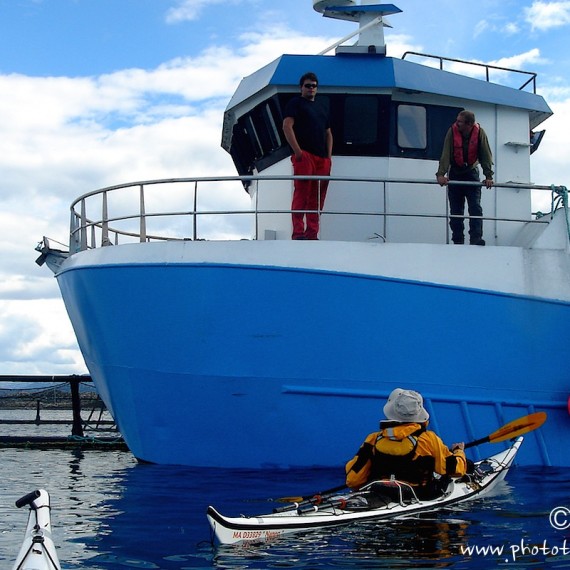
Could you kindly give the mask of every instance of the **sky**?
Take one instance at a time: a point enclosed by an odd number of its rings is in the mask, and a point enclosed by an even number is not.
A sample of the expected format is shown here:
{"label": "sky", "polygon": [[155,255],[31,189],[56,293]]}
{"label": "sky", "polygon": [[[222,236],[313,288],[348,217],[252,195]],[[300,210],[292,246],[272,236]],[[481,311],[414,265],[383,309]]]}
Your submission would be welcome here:
{"label": "sky", "polygon": [[[130,181],[182,177],[228,175],[236,174],[228,154],[220,146],[222,113],[241,79],[284,53],[317,53],[356,29],[353,23],[324,18],[313,10],[310,0],[27,0],[0,0],[0,375],[87,373],[52,272],[35,264],[35,247],[44,235],[67,244],[70,204],[75,198],[91,190]],[[385,30],[388,56],[399,57],[408,50],[538,72],[537,89],[555,113],[541,127],[547,131],[539,151],[531,157],[533,183],[570,185],[567,133],[570,129],[570,50],[566,39],[570,30],[570,1],[524,0],[400,0],[394,4],[404,12],[387,18],[393,27]]]}

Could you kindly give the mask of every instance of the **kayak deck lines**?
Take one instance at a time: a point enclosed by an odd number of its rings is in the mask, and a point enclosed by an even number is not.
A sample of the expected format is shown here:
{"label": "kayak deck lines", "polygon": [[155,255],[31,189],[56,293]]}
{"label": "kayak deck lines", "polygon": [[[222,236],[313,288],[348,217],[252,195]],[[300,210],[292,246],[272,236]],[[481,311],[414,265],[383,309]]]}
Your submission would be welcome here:
{"label": "kayak deck lines", "polygon": [[20,498],[16,503],[17,508],[29,506],[30,510],[24,539],[12,570],[62,570],[52,537],[50,513],[50,501],[48,492],[43,489],[38,489]]}

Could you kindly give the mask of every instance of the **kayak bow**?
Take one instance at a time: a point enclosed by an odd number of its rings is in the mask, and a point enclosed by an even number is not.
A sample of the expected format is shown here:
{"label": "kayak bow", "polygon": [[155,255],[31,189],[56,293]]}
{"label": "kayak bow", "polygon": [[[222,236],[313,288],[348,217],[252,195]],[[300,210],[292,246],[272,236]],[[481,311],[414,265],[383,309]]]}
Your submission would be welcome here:
{"label": "kayak bow", "polygon": [[217,542],[224,544],[268,541],[287,534],[349,524],[355,522],[384,520],[438,509],[484,496],[505,478],[524,439],[519,436],[509,448],[477,463],[474,474],[452,480],[443,495],[431,500],[419,500],[409,485],[396,481],[378,481],[370,483],[357,492],[332,495],[319,505],[307,501],[303,503],[277,509],[273,513],[255,516],[227,517],[221,514],[213,506],[208,506],[207,517]]}
{"label": "kayak bow", "polygon": [[30,511],[24,540],[12,570],[61,570],[60,564],[52,538],[51,527],[49,494],[41,488],[28,494],[15,502],[18,508],[30,506]]}

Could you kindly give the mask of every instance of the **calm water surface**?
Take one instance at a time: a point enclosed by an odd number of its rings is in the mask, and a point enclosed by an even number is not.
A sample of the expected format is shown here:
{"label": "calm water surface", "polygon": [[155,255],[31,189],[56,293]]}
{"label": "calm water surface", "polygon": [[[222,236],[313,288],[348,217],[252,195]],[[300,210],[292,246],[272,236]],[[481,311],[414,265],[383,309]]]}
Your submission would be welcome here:
{"label": "calm water surface", "polygon": [[338,485],[342,480],[342,469],[273,471],[217,470],[138,464],[128,452],[109,451],[33,450],[1,449],[0,457],[0,568],[10,568],[22,540],[27,519],[27,509],[18,509],[13,505],[19,497],[39,487],[47,489],[51,496],[53,534],[63,568],[82,568],[96,570],[139,568],[178,570],[201,568],[243,569],[284,568],[324,569],[413,568],[485,569],[490,568],[570,568],[570,529],[554,529],[550,522],[552,509],[560,508],[557,520],[563,526],[570,526],[570,479],[566,471],[559,469],[514,468],[496,496],[443,512],[378,525],[370,524],[282,539],[272,544],[241,547],[212,547],[205,511],[210,503],[229,515],[269,512],[275,505],[270,499],[288,495],[307,494]]}

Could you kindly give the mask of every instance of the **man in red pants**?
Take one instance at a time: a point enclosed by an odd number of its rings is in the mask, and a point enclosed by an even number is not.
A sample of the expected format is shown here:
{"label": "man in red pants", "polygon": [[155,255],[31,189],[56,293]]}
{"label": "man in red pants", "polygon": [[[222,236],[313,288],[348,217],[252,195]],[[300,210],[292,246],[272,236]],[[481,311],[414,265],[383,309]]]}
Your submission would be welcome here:
{"label": "man in red pants", "polygon": [[[301,95],[290,100],[285,108],[283,126],[284,135],[292,150],[293,154],[291,158],[295,175],[330,175],[333,140],[329,122],[328,110],[316,98],[318,79],[314,73],[304,73],[300,80]],[[317,240],[319,231],[319,213],[323,208],[329,181],[309,180],[295,180],[292,204],[292,218],[293,228],[292,239]],[[311,210],[305,216],[304,210]]]}

